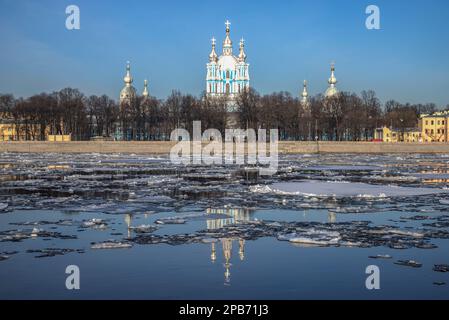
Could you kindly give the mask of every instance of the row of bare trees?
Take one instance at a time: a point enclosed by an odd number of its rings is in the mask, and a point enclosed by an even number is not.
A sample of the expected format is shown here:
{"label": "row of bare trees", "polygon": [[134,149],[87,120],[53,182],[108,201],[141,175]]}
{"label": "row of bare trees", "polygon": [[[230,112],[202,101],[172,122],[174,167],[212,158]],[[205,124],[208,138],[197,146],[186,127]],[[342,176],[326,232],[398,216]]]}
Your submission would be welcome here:
{"label": "row of bare trees", "polygon": [[[209,98],[203,94],[200,98],[174,91],[164,101],[151,97],[145,99],[139,98],[129,104],[120,106],[112,99],[105,95],[87,97],[77,89],[67,88],[58,92],[35,95],[26,99],[20,98],[16,99],[11,95],[0,95],[0,121],[14,124],[16,136],[24,140],[44,140],[47,134],[71,134],[73,140],[86,140],[96,137],[108,137],[124,140],[169,140],[171,131],[176,128],[184,128],[192,132],[193,121],[201,121],[203,130],[214,127],[224,133],[229,116],[226,98]],[[240,94],[236,101],[235,116],[240,128],[265,129],[278,129],[280,140],[327,140],[340,141],[347,140],[356,141],[373,139],[375,128],[383,126],[390,126],[400,129],[416,127],[419,114],[437,111],[437,106],[433,104],[420,105],[404,104],[391,100],[383,106],[373,91],[363,91],[360,95],[343,92],[331,98],[326,98],[320,95],[311,98],[305,106],[300,100],[286,92],[280,92],[267,95],[259,95],[253,88]]]}
{"label": "row of bare trees", "polygon": [[[352,93],[343,92],[333,97],[327,98],[322,95],[318,95],[310,99],[306,105],[302,104],[299,99],[293,97],[288,93],[282,92],[261,96],[255,90],[250,90],[241,94],[237,101],[241,126],[252,128],[278,128],[281,140],[312,140],[355,141],[369,140],[373,139],[375,129],[384,126],[394,127],[400,129],[417,127],[419,114],[437,111],[437,106],[433,103],[422,105],[402,104],[393,100],[389,101],[383,106],[374,91],[364,91],[359,95]],[[449,109],[449,105],[445,108]]]}

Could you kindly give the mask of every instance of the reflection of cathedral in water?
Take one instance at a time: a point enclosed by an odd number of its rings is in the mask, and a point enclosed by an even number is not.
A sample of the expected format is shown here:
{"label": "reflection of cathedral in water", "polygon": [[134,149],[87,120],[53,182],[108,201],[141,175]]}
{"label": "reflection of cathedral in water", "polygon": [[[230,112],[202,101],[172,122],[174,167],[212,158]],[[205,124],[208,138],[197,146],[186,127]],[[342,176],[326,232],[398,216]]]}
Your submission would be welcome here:
{"label": "reflection of cathedral in water", "polygon": [[[250,221],[250,211],[246,209],[207,209],[207,214],[216,214],[229,216],[229,218],[207,220],[207,228],[210,230],[218,229],[228,225],[234,224],[243,221]],[[229,284],[231,277],[231,270],[232,250],[234,242],[238,243],[239,248],[238,252],[240,261],[245,260],[245,240],[238,238],[220,238],[224,261],[225,274],[224,272],[225,280],[225,284]],[[217,258],[217,247],[219,247],[219,242],[215,243],[211,243],[211,260],[214,264]]]}

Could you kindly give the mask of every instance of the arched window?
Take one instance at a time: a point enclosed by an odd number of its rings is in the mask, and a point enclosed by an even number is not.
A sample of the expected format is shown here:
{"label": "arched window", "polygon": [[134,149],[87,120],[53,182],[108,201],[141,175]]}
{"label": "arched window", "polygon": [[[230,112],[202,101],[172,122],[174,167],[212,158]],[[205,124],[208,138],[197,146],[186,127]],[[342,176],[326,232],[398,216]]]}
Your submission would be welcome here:
{"label": "arched window", "polygon": [[226,71],[226,79],[229,79],[230,77],[230,72],[228,71]]}
{"label": "arched window", "polygon": [[228,82],[226,85],[226,93],[229,94],[230,92],[230,86]]}

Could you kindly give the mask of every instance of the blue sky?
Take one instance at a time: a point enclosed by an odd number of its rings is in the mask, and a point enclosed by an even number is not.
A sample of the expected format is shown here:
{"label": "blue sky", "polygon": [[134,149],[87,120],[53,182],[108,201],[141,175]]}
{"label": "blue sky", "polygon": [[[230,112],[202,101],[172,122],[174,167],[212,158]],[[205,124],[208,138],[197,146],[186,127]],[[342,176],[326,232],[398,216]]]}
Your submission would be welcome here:
{"label": "blue sky", "polygon": [[[392,98],[404,102],[420,103],[434,102],[441,106],[449,104],[449,0],[306,0],[229,0],[225,1],[181,0],[112,1],[100,0],[0,0],[0,92],[23,96],[56,90],[69,86],[77,88],[87,94],[107,94],[116,99],[123,84],[122,80],[126,61],[131,60],[135,86],[141,93],[144,78],[149,78],[151,94],[163,99],[175,88],[198,96],[205,87],[205,68],[210,50],[210,37],[216,36],[220,52],[224,35],[226,18],[231,21],[231,37],[234,42],[234,50],[238,52],[238,40],[243,36],[246,40],[246,51],[250,65],[251,85],[262,94],[285,90],[297,96],[304,78],[309,81],[311,95],[326,90],[330,62],[335,61],[339,89],[358,93],[365,89],[374,89],[383,102]],[[65,7],[71,4],[79,5],[81,13],[81,30],[70,31],[65,28]],[[371,4],[379,5],[381,12],[381,30],[366,30],[365,25],[365,8]]]}

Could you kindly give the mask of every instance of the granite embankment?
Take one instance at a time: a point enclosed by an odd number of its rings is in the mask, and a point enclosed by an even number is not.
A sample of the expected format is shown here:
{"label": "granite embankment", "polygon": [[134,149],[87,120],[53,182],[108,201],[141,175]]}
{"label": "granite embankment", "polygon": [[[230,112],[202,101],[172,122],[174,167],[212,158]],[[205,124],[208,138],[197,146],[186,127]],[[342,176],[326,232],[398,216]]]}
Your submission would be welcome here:
{"label": "granite embankment", "polygon": [[[169,153],[175,142],[162,141],[150,142],[114,142],[87,141],[83,142],[0,142],[0,152],[35,153],[112,153],[145,154],[164,155]],[[449,154],[449,143],[388,143],[366,142],[279,142],[278,149],[280,154],[297,154],[320,153],[359,153],[363,154],[402,153],[445,153]]]}

